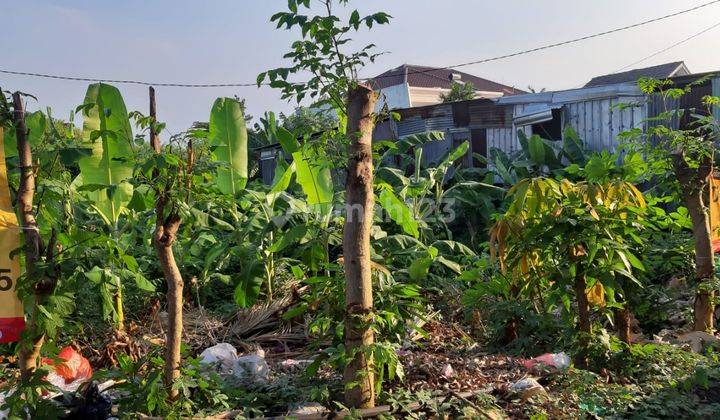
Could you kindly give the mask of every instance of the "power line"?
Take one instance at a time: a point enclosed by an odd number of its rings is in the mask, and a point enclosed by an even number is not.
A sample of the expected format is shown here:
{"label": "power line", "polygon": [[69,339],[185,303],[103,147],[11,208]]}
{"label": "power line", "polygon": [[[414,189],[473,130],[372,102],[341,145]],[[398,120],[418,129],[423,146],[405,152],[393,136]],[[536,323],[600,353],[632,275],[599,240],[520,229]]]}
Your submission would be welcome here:
{"label": "power line", "polygon": [[[637,23],[605,31],[569,40],[520,51],[513,53],[490,58],[463,63],[439,68],[440,69],[450,69],[500,60],[544,50],[575,43],[590,39],[595,38],[622,31],[642,26],[691,12],[720,2],[720,0],[715,0],[694,7],[659,17]],[[419,74],[425,71],[418,71]],[[433,69],[437,70],[438,68]]]}
{"label": "power line", "polygon": [[124,84],[131,84],[147,86],[168,87],[199,88],[239,87],[253,87],[258,85],[255,83],[220,83],[216,84],[204,83],[194,83],[190,84],[186,83],[168,83],[152,82],[133,80],[121,80],[67,76],[28,72],[14,71],[0,69],[0,73],[15,75],[43,78],[74,81],[95,82],[103,83]]}
{"label": "power line", "polygon": [[706,28],[701,31],[690,36],[673,44],[632,63],[621,68],[612,73],[617,73],[641,63],[649,59],[661,54],[687,42],[715,28],[720,26],[720,21]]}
{"label": "power line", "polygon": [[[451,65],[443,67],[411,71],[407,74],[428,73],[439,70],[456,68],[496,61],[571,44],[635,28],[692,12],[705,7],[719,3],[720,0],[713,0],[691,8],[633,24],[593,34],[555,43],[545,45],[508,54]],[[30,72],[15,71],[0,69],[0,73],[23,76],[62,80],[122,84],[131,84],[148,86],[194,88],[244,87],[250,87],[257,86],[257,83],[177,83],[151,82],[136,80],[122,80],[69,76]],[[376,79],[386,77],[392,77],[396,75],[388,75],[371,78],[366,78],[362,80]]]}

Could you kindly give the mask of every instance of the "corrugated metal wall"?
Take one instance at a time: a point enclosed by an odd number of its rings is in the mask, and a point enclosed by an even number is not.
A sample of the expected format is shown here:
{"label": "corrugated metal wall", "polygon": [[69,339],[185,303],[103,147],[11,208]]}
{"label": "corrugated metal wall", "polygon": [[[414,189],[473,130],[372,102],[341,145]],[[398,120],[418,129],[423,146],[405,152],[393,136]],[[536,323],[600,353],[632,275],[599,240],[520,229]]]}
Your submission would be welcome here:
{"label": "corrugated metal wall", "polygon": [[454,127],[452,108],[451,104],[441,105],[433,107],[430,111],[428,116],[425,121],[427,130],[430,131],[445,131]]}
{"label": "corrugated metal wall", "polygon": [[520,147],[519,142],[513,128],[487,128],[487,147],[488,151],[493,148],[497,148],[508,153],[519,149]]}
{"label": "corrugated metal wall", "polygon": [[[614,151],[618,144],[617,137],[620,133],[636,127],[643,128],[643,122],[647,117],[647,106],[643,97],[619,97],[582,101],[563,104],[562,127],[570,125],[578,134],[588,148],[595,151],[607,150]],[[488,149],[495,147],[508,153],[521,149],[516,130],[521,129],[529,136],[533,133],[530,125],[512,127],[510,128],[487,128]],[[522,114],[527,104],[516,104],[512,113],[516,116]]]}
{"label": "corrugated metal wall", "polygon": [[643,128],[643,122],[647,117],[647,108],[644,98],[622,97],[570,103],[563,106],[564,114],[564,125],[569,125],[576,130],[588,149],[596,151],[606,150],[614,151],[618,145],[617,136],[621,133],[636,127]]}
{"label": "corrugated metal wall", "polygon": [[404,118],[397,122],[397,133],[399,138],[427,131],[425,121],[419,116],[411,116],[413,117]]}

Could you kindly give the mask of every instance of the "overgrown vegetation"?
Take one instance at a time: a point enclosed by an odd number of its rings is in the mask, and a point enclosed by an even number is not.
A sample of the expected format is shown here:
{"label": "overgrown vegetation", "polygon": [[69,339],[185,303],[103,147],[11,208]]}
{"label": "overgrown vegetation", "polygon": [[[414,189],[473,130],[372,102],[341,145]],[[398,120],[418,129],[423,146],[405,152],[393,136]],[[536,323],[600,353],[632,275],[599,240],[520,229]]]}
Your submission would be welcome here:
{"label": "overgrown vegetation", "polygon": [[[65,396],[72,409],[47,396],[58,388],[45,381],[61,348],[70,344],[91,358],[97,381],[112,380],[108,393],[120,415],[204,416],[222,412],[237,417],[284,415],[295,405],[317,404],[353,416],[379,402],[391,406],[387,416],[480,416],[500,412],[526,418],[591,417],[713,417],[720,411],[720,370],[713,342],[702,342],[696,355],[668,337],[692,318],[694,330],[712,333],[717,283],[705,197],[715,157],[718,123],[709,111],[719,98],[705,97],[706,110],[691,112],[682,130],[671,123],[679,111],[670,108],[645,129],[622,133],[622,151],[591,152],[569,126],[559,142],[518,133],[520,149],[512,154],[490,149],[483,168],[463,168],[461,162],[471,147],[465,141],[432,163],[423,160],[423,145],[444,139],[442,133],[430,132],[395,140],[371,139],[375,122],[392,116],[374,114],[375,92],[358,78],[359,69],[377,56],[373,44],[351,49],[353,33],[391,21],[385,12],[362,15],[342,0],[293,0],[270,20],[299,34],[286,56],[291,64],[259,75],[289,99],[313,98],[318,108],[279,118],[269,111],[248,131],[243,100],[219,97],[200,124],[167,138],[152,88],[148,113],[127,111],[121,92],[108,84],[93,84],[69,121],[56,120],[50,111],[27,113],[22,106],[33,97],[3,91],[0,113],[10,206],[16,211],[23,240],[7,256],[25,269],[16,281],[27,325],[19,343],[0,346],[0,383],[6,412],[15,418],[58,417],[77,409],[91,385]],[[236,365],[226,372],[204,362],[201,351],[220,342],[232,342],[243,354],[264,354],[272,372],[260,380]],[[262,184],[250,146],[279,146],[272,184]],[[525,358],[562,351],[574,356],[574,367],[537,371],[522,366]],[[550,394],[524,398],[512,393],[508,385],[534,373]],[[688,92],[666,82],[643,80],[640,84],[649,97],[677,99]],[[310,75],[306,83],[292,81],[299,74]]]}

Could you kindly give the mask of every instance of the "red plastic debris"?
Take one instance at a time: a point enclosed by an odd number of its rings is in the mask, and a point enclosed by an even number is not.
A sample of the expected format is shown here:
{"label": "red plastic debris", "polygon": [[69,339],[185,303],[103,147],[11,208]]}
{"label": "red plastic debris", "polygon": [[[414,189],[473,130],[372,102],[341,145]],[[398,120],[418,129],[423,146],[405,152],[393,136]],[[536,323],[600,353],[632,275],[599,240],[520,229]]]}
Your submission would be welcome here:
{"label": "red plastic debris", "polygon": [[527,360],[523,361],[523,365],[524,365],[526,369],[530,369],[534,368],[539,365],[550,367],[562,370],[570,366],[570,359],[568,355],[563,352],[558,353],[547,353],[532,359]]}
{"label": "red plastic debris", "polygon": [[52,366],[56,374],[62,378],[68,384],[78,381],[83,381],[88,380],[92,377],[93,371],[88,360],[79,353],[73,348],[68,346],[62,349],[58,355],[58,358],[64,361],[56,366],[53,359],[45,358],[42,361],[44,365]]}

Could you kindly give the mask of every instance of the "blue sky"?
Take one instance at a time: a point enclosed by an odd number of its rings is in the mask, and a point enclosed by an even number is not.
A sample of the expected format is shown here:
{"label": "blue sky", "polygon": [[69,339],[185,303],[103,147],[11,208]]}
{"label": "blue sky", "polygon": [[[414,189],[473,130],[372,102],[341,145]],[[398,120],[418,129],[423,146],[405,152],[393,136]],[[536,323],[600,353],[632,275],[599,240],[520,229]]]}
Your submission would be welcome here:
{"label": "blue sky", "polygon": [[[268,17],[285,7],[286,0],[122,0],[2,0],[4,37],[0,37],[0,69],[118,79],[139,79],[148,81],[213,83],[254,81],[259,72],[283,64],[282,56],[297,34],[283,30],[275,30]],[[356,36],[357,44],[372,42],[388,53],[363,70],[360,76],[371,76],[404,63],[440,66],[488,57],[614,28],[701,4],[708,0],[624,0],[584,1],[548,0],[540,1],[514,0],[496,1],[448,0],[357,0],[349,2],[363,12],[384,10],[394,17],[391,24]],[[497,62],[465,67],[464,71],[509,85],[553,89],[575,88],[596,75],[609,73],[719,22],[720,8],[720,3],[679,17],[585,42]],[[215,97],[236,95],[246,98],[249,113],[257,116],[268,110],[289,112],[295,105],[282,100],[278,92],[267,88],[185,89],[157,88],[159,118],[167,122],[170,132],[178,132],[197,120],[206,120]],[[38,97],[39,103],[29,103],[28,108],[51,106],[56,116],[65,117],[82,101],[87,83],[36,79],[0,74],[0,87],[6,90],[22,90]],[[642,66],[684,59],[693,72],[720,70],[720,27],[646,62]],[[147,112],[147,88],[121,85],[129,109]]]}

